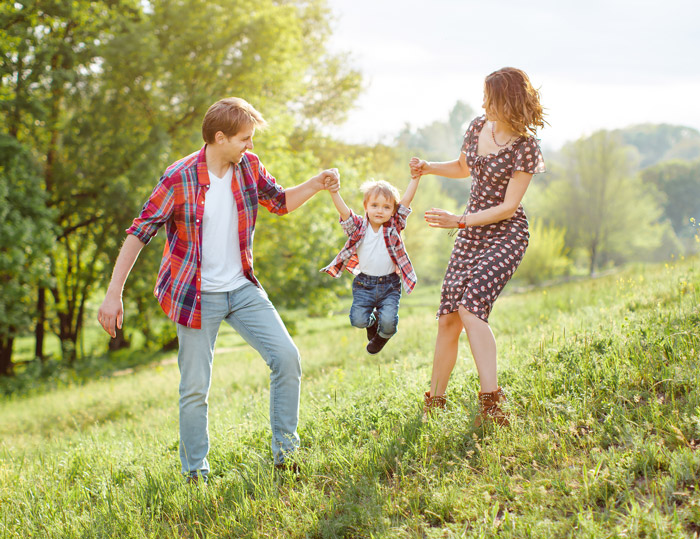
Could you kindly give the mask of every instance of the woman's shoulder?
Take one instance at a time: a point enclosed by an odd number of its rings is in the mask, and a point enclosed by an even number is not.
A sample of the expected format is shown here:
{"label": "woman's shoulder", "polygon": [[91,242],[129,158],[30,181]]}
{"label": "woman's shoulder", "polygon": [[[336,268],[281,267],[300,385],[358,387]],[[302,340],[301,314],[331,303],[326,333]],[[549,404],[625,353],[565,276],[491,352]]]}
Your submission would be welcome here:
{"label": "woman's shoulder", "polygon": [[535,135],[530,135],[522,137],[520,142],[522,146],[530,148],[540,150],[540,139]]}
{"label": "woman's shoulder", "polygon": [[486,120],[485,115],[481,115],[472,119],[466,131],[467,134],[472,132],[482,127]]}

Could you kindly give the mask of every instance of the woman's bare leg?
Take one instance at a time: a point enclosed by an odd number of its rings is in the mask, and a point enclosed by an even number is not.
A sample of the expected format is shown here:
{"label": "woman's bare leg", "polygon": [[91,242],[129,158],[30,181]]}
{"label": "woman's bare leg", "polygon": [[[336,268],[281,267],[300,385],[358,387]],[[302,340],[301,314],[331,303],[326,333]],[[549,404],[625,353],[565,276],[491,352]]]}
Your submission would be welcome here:
{"label": "woman's bare leg", "polygon": [[495,339],[488,323],[480,319],[475,315],[464,308],[460,306],[459,311],[459,316],[466,330],[469,341],[470,347],[478,372],[482,392],[491,392],[498,389],[497,366],[497,352]]}
{"label": "woman's bare leg", "polygon": [[441,396],[445,393],[451,373],[456,363],[458,352],[459,337],[464,326],[457,311],[439,316],[438,327],[438,333],[435,348],[431,382],[430,391],[431,396]]}

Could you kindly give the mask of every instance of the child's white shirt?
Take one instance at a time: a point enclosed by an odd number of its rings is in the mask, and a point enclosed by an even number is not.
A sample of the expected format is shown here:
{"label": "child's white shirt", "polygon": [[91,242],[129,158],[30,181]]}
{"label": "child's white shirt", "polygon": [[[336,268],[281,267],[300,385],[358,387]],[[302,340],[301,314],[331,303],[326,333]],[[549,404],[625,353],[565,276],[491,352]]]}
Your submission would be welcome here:
{"label": "child's white shirt", "polygon": [[359,243],[356,251],[359,261],[358,270],[366,275],[377,276],[382,276],[394,273],[396,272],[396,266],[391,257],[387,249],[382,226],[375,232],[370,224],[368,224],[364,237]]}

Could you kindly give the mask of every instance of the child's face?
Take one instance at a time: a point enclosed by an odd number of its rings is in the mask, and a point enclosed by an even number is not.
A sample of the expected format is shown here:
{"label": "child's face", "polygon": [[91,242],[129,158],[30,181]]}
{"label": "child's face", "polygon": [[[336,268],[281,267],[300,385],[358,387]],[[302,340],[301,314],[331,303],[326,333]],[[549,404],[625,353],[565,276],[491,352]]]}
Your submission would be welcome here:
{"label": "child's face", "polygon": [[365,210],[368,216],[370,223],[376,226],[380,226],[390,220],[394,213],[395,207],[395,200],[386,198],[384,195],[379,194],[377,195],[370,195],[365,204]]}

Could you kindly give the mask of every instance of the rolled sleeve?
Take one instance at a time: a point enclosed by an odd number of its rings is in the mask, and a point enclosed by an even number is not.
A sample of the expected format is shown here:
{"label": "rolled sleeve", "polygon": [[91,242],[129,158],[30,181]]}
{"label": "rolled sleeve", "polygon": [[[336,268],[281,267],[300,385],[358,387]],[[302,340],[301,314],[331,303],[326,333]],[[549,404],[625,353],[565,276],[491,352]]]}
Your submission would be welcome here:
{"label": "rolled sleeve", "polygon": [[286,202],[286,196],[285,189],[280,186],[272,175],[267,171],[262,162],[258,161],[258,179],[257,184],[259,201],[269,212],[281,215],[288,213]]}
{"label": "rolled sleeve", "polygon": [[340,219],[340,223],[342,227],[345,234],[350,237],[361,228],[363,219],[356,214],[351,210],[350,216],[345,220]]}
{"label": "rolled sleeve", "polygon": [[397,230],[402,231],[406,226],[408,217],[412,212],[411,208],[405,206],[399,203],[396,213],[394,217]]}
{"label": "rolled sleeve", "polygon": [[144,205],[138,217],[133,220],[132,224],[125,232],[134,236],[147,245],[157,233],[159,228],[171,217],[174,205],[174,190],[167,177],[162,177],[154,189],[149,198]]}

